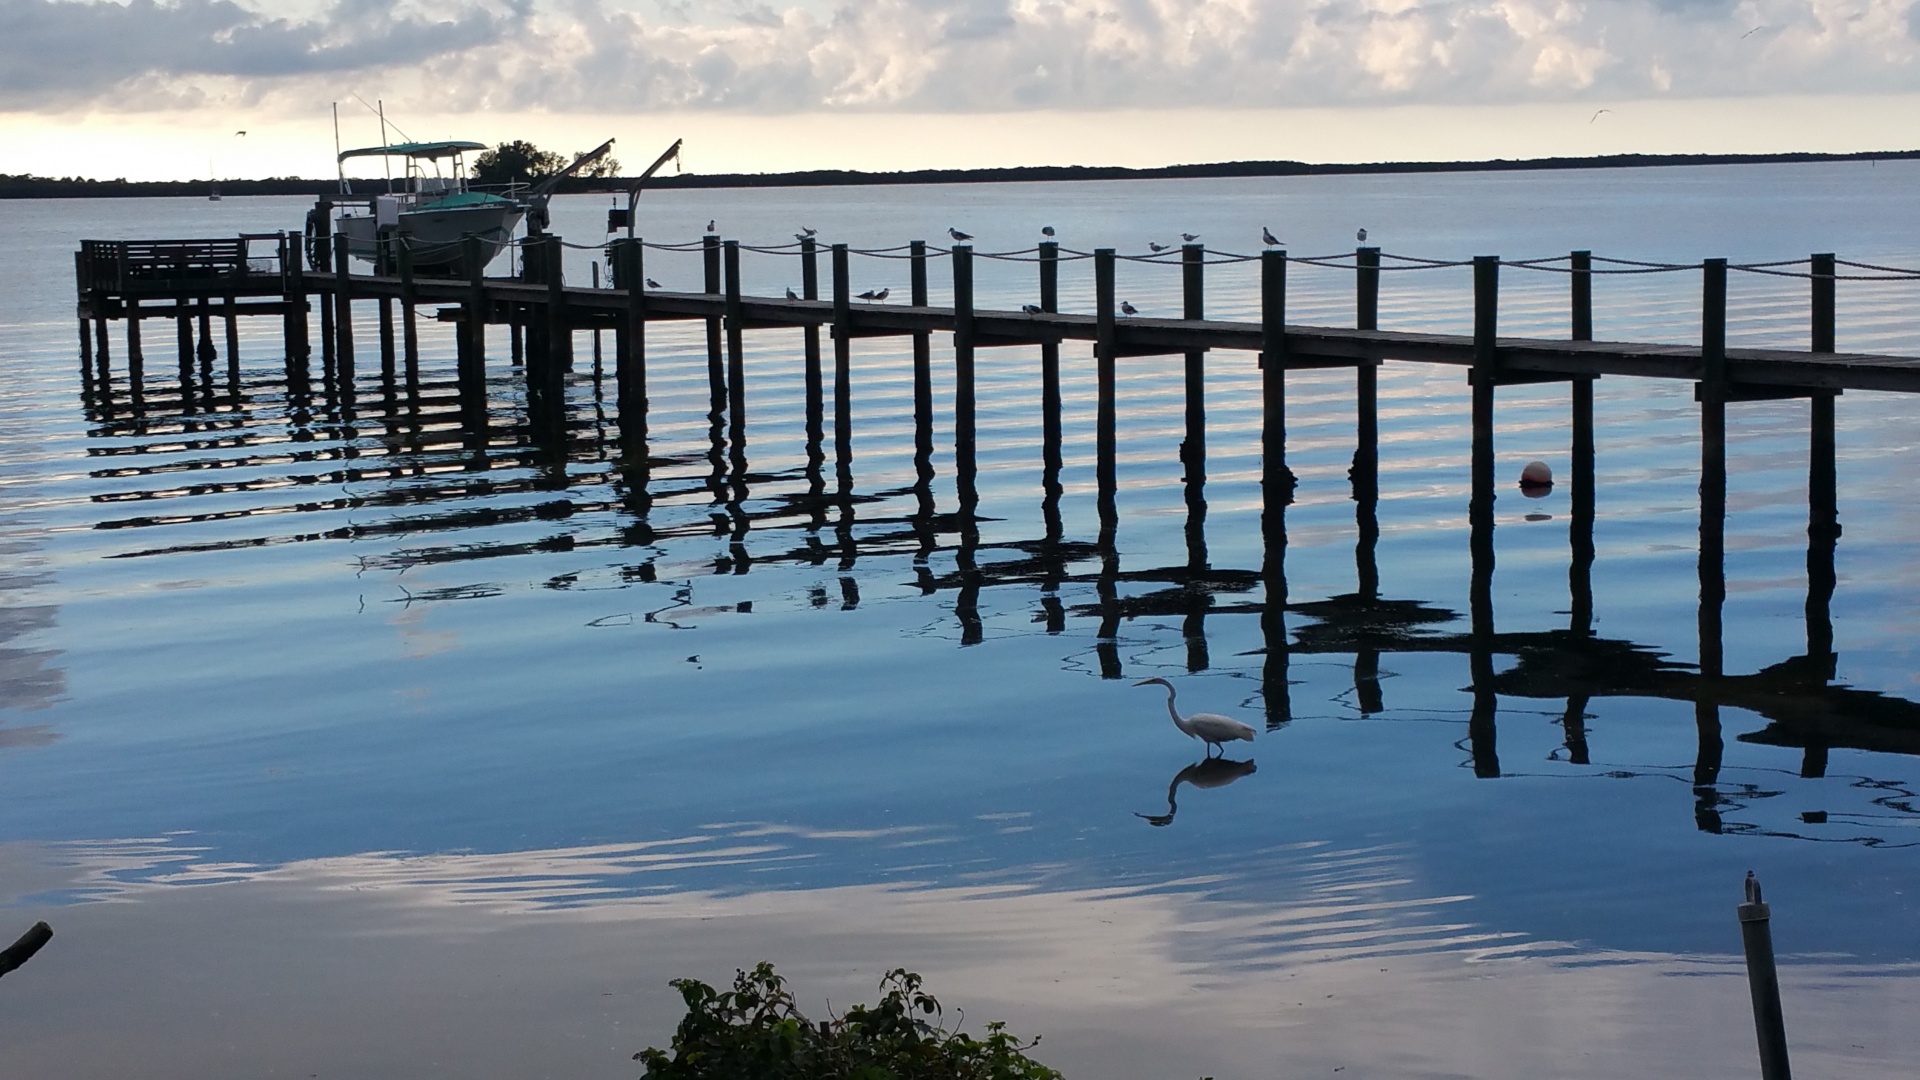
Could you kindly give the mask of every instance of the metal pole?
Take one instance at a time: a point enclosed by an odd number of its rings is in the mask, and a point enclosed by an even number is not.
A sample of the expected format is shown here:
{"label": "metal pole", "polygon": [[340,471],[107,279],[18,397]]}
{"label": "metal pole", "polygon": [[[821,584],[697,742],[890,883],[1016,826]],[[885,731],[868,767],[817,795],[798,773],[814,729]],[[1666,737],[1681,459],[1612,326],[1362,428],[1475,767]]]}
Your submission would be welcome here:
{"label": "metal pole", "polygon": [[1761,1064],[1762,1080],[1791,1080],[1784,1021],[1770,927],[1770,908],[1763,902],[1760,883],[1750,870],[1745,878],[1745,901],[1736,908],[1741,929]]}

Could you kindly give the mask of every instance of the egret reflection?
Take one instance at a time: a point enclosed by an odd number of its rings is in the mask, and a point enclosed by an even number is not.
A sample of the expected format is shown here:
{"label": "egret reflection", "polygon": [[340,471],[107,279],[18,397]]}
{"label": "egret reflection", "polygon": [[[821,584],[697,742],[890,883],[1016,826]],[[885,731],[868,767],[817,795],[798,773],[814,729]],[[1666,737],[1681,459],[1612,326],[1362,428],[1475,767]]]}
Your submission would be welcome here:
{"label": "egret reflection", "polygon": [[1209,757],[1181,769],[1170,782],[1167,792],[1167,813],[1158,815],[1134,814],[1156,827],[1171,825],[1177,812],[1176,796],[1180,784],[1189,784],[1199,789],[1209,789],[1223,787],[1257,771],[1253,760],[1239,761],[1218,757]]}

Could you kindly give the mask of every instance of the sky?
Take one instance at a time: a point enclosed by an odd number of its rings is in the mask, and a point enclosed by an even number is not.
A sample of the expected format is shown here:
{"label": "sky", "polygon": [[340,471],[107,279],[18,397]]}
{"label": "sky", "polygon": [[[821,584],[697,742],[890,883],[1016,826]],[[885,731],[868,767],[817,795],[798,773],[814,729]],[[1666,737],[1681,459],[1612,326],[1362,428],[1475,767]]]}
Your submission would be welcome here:
{"label": "sky", "polygon": [[1920,0],[429,0],[0,0],[0,173],[165,179],[331,174],[336,102],[344,146],[380,143],[375,104],[410,138],[527,139],[563,153],[616,137],[616,156],[637,170],[674,138],[686,138],[685,168],[698,172],[1091,164],[1142,166],[1220,160],[1378,161],[1672,152],[1854,151],[1920,148]]}

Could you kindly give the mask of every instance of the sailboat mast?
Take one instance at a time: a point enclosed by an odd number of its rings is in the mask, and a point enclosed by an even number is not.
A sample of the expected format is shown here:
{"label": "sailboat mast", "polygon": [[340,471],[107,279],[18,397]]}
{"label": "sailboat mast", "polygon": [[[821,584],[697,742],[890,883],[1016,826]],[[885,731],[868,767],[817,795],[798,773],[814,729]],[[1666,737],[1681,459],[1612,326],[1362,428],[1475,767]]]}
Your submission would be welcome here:
{"label": "sailboat mast", "polygon": [[338,101],[332,103],[333,124],[336,153],[336,163],[340,193],[344,195],[348,193],[348,187],[344,172],[344,164],[340,157],[341,148],[338,113]]}
{"label": "sailboat mast", "polygon": [[[383,99],[376,99],[377,109],[381,127],[381,140],[383,148],[390,145],[387,124],[384,115],[384,104]],[[382,157],[386,178],[387,187],[389,195],[393,194],[393,179],[391,173],[391,157],[383,154]]]}

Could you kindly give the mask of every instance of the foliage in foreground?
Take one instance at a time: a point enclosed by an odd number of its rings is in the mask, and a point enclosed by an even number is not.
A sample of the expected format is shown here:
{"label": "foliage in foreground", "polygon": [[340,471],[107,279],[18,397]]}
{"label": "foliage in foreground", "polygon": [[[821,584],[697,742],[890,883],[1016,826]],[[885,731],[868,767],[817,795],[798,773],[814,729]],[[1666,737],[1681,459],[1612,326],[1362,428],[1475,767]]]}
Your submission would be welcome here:
{"label": "foliage in foreground", "polygon": [[1040,1039],[1022,1042],[998,1022],[989,1023],[984,1040],[944,1028],[939,1001],[923,991],[920,975],[897,968],[881,981],[882,999],[874,1006],[856,1005],[843,1016],[815,1023],[801,1013],[784,980],[765,962],[736,974],[732,991],[721,992],[695,979],[673,980],[688,1007],[667,1051],[651,1047],[633,1056],[647,1065],[643,1080],[1062,1080],[1061,1074],[1025,1055]]}

